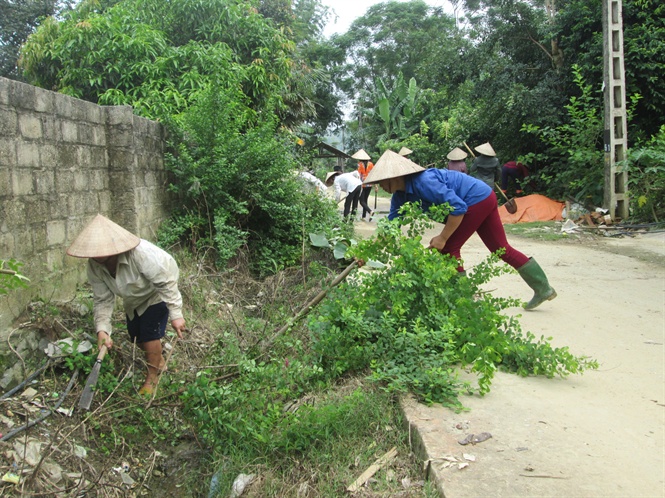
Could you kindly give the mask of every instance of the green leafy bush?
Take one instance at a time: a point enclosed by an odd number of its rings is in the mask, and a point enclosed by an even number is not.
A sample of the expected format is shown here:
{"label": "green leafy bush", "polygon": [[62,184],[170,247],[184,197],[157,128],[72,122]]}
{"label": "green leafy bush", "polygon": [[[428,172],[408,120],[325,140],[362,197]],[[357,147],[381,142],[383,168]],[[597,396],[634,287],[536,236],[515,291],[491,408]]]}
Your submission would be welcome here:
{"label": "green leafy bush", "polygon": [[[424,402],[457,403],[458,393],[469,388],[458,380],[456,366],[467,366],[478,375],[478,389],[481,394],[487,393],[496,369],[502,367],[523,375],[563,376],[597,366],[593,360],[573,356],[566,348],[553,348],[544,336],[535,342],[533,334],[523,334],[516,319],[502,314],[502,310],[520,303],[514,299],[497,298],[481,291],[480,286],[507,269],[498,265],[497,254],[475,267],[469,277],[459,277],[455,259],[424,248],[421,240],[422,232],[429,224],[416,207],[405,208],[403,218],[392,222],[382,221],[376,239],[361,242],[349,251],[362,260],[376,259],[388,264],[384,271],[369,272],[334,289],[309,324],[313,334],[313,346],[325,371],[335,376],[370,369],[373,377],[389,390],[414,392]],[[408,225],[407,236],[402,233],[403,225]]]}
{"label": "green leafy bush", "polygon": [[631,200],[630,205],[631,217],[638,221],[657,222],[665,220],[665,126],[662,126],[658,134],[651,139],[643,146],[629,150],[628,159],[623,165],[628,175],[628,187]]}
{"label": "green leafy bush", "polygon": [[162,232],[162,241],[167,244],[187,238],[194,249],[214,248],[219,266],[225,266],[241,249],[246,252],[251,267],[258,273],[264,275],[297,263],[302,256],[303,241],[307,233],[333,227],[340,222],[334,203],[305,188],[295,173],[299,167],[294,137],[279,127],[275,114],[264,111],[258,124],[256,113],[245,105],[241,94],[224,88],[213,88],[203,93],[199,102],[176,120],[170,122],[172,139],[167,162],[177,178],[172,188],[182,201],[182,205]]}
{"label": "green leafy bush", "polygon": [[0,260],[0,296],[8,294],[9,292],[19,288],[25,288],[30,280],[19,272],[24,263],[12,259],[8,260]]}
{"label": "green leafy bush", "polygon": [[282,30],[275,27],[248,4],[234,1],[200,0],[194,8],[189,1],[128,0],[104,5],[93,2],[81,2],[61,19],[49,18],[28,39],[22,48],[19,63],[29,83],[101,104],[132,105],[136,113],[153,119],[180,113],[195,101],[199,93],[212,84],[221,84],[241,90],[258,110],[290,79],[290,69],[295,47]]}

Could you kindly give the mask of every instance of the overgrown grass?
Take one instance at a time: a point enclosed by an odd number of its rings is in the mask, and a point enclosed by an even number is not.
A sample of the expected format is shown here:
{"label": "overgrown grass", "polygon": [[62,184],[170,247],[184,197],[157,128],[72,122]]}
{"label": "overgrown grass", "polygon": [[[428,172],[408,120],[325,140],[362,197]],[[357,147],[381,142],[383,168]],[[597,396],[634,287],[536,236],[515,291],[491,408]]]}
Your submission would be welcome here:
{"label": "overgrown grass", "polygon": [[[260,281],[238,271],[220,272],[186,252],[175,253],[180,265],[188,330],[184,341],[177,341],[171,332],[164,341],[176,349],[169,363],[169,373],[161,378],[158,394],[147,408],[148,400],[137,395],[144,373],[143,356],[125,336],[122,310],[114,313],[115,345],[104,361],[90,416],[83,424],[84,429],[72,433],[67,418],[58,421],[64,428],[53,427],[53,434],[66,433],[69,442],[88,449],[84,475],[91,484],[89,491],[118,483],[118,474],[109,470],[126,460],[134,480],[148,484],[152,496],[228,496],[237,474],[254,474],[258,477],[244,495],[252,497],[313,496],[344,496],[347,488],[371,463],[395,446],[397,457],[377,473],[360,495],[437,497],[434,484],[424,482],[421,464],[412,454],[395,397],[362,374],[327,380],[309,354],[305,342],[306,329],[301,323],[275,342],[268,352],[256,345],[273,334],[277,327],[336,274],[337,262],[325,252],[311,255],[305,268],[295,268]],[[34,316],[43,328],[65,327],[78,338],[91,327],[91,316],[70,315],[62,308],[56,313]],[[51,391],[62,390],[55,384],[70,377],[73,370],[79,369],[84,379],[97,354],[74,353],[54,371]],[[65,471],[76,471],[68,464],[78,459],[73,456],[59,460]],[[89,304],[90,293],[83,291],[76,300]],[[47,485],[32,490],[49,493]],[[81,420],[90,415],[80,412]]]}
{"label": "overgrown grass", "polygon": [[[349,485],[378,458],[394,447],[398,450],[398,458],[375,474],[367,492],[380,495],[438,497],[434,484],[422,481],[422,467],[411,454],[401,415],[393,397],[371,384],[356,378],[308,398],[298,407],[299,417],[285,417],[293,422],[279,428],[277,437],[287,446],[259,456],[249,445],[237,444],[227,450],[217,463],[219,470],[217,476],[221,496],[226,496],[236,476],[241,473],[258,475],[260,479],[250,496],[274,497],[295,496],[344,496]],[[406,489],[402,483],[403,478],[409,480],[412,485]]]}
{"label": "overgrown grass", "polygon": [[[220,496],[228,496],[234,479],[241,473],[258,475],[248,496],[344,496],[346,487],[380,456],[396,446],[398,455],[394,462],[376,475],[366,492],[395,496],[437,496],[434,485],[424,482],[420,464],[410,450],[401,415],[394,395],[367,379],[368,372],[338,378],[323,371],[310,350],[307,327],[299,323],[265,349],[262,344],[337,274],[338,263],[327,252],[312,253],[304,267],[291,269],[259,282],[237,271],[209,278],[183,279],[182,291],[191,308],[197,310],[194,328],[205,330],[208,339],[203,365],[185,383],[181,396],[184,418],[190,422],[197,439],[208,447],[214,475],[207,483],[214,482]],[[180,256],[182,274],[193,272],[215,275],[212,269],[202,273],[200,262]],[[183,389],[179,383],[165,385],[166,390],[177,391]],[[201,490],[201,483],[189,482],[190,487]],[[403,478],[412,485],[406,489],[402,483]]]}
{"label": "overgrown grass", "polygon": [[[302,268],[294,268],[259,282],[237,271],[219,274],[184,255],[180,256],[183,294],[192,308],[197,310],[192,332],[194,338],[205,338],[205,350],[197,361],[199,368],[192,370],[190,360],[194,355],[178,355],[174,361],[173,368],[187,373],[184,382],[169,375],[163,393],[173,392],[181,398],[183,411],[180,416],[191,423],[190,429],[210,452],[205,466],[213,475],[205,480],[208,485],[214,481],[219,496],[228,496],[234,480],[239,473],[258,475],[247,496],[344,496],[346,487],[380,456],[396,446],[398,458],[376,475],[366,492],[395,496],[437,496],[434,485],[423,482],[421,466],[410,450],[401,415],[394,395],[367,379],[369,372],[359,372],[353,376],[338,377],[322,370],[311,351],[305,323],[297,324],[267,349],[262,346],[285,321],[289,319],[337,274],[339,264],[326,252],[312,254]],[[163,432],[182,436],[183,428],[176,432],[177,424],[152,417],[152,438]],[[194,495],[204,492],[200,478],[194,475],[187,485]],[[194,272],[207,278],[187,278]],[[412,484],[407,489],[402,483],[403,479]]]}

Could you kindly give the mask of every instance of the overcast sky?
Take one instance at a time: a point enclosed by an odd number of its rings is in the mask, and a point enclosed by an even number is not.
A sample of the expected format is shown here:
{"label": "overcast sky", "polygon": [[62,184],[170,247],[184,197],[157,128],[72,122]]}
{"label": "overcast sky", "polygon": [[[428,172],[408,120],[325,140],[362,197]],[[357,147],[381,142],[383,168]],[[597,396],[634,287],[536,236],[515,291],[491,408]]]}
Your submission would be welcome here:
{"label": "overcast sky", "polygon": [[[370,6],[381,2],[381,0],[322,0],[322,3],[334,10],[338,17],[335,23],[333,17],[326,27],[323,34],[327,37],[335,33],[343,33],[347,31],[351,23],[356,19],[364,15]],[[443,7],[447,11],[452,11],[451,4],[446,0],[425,0],[430,6]]]}

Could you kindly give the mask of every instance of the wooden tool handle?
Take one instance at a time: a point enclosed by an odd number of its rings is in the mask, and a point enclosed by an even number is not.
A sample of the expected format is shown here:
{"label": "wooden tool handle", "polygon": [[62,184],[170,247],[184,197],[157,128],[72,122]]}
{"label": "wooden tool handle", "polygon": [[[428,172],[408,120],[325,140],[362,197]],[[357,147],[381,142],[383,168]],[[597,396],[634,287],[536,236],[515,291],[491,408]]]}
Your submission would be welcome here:
{"label": "wooden tool handle", "polygon": [[100,348],[100,349],[99,353],[97,357],[97,362],[101,362],[106,354],[107,352],[107,348],[105,344]]}
{"label": "wooden tool handle", "polygon": [[467,144],[466,142],[463,142],[464,145],[472,156],[472,157],[476,158],[476,156],[472,150]]}
{"label": "wooden tool handle", "polygon": [[503,191],[496,182],[495,184],[494,184],[498,191],[499,191],[506,201],[509,201],[508,197],[506,195]]}

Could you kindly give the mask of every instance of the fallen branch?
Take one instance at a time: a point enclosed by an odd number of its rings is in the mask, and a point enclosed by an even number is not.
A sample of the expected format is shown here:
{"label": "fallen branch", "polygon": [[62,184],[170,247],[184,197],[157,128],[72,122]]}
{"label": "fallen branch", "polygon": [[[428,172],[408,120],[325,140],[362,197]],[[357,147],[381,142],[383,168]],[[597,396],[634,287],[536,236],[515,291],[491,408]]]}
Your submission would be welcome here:
{"label": "fallen branch", "polygon": [[23,358],[14,348],[11,343],[11,338],[12,334],[19,328],[16,328],[11,330],[7,338],[7,342],[8,346],[13,353],[18,357],[21,362],[22,366],[22,373],[24,376],[27,374],[25,362]]}
{"label": "fallen branch", "polygon": [[290,320],[271,337],[262,348],[264,351],[271,346],[275,339],[287,331],[301,319],[309,313],[327,294],[330,289],[336,286],[345,279],[352,270],[359,264],[355,260],[346,267],[344,271],[333,280],[328,288],[321,291],[313,299],[303,306],[296,316]]}
{"label": "fallen branch", "polygon": [[19,273],[15,271],[8,269],[0,268],[0,274],[12,275],[16,275]]}
{"label": "fallen branch", "polygon": [[141,483],[140,487],[145,487],[147,488],[146,482],[151,475],[152,475],[156,460],[158,452],[154,450],[153,451],[152,457],[152,461],[149,467],[145,472],[145,475]]}
{"label": "fallen branch", "polygon": [[[42,452],[41,458],[33,470],[32,474],[26,479],[26,484],[29,486],[35,480],[44,461],[53,451],[50,451],[58,436],[62,428],[59,428],[51,439],[47,447]],[[24,454],[25,456],[25,449]]]}
{"label": "fallen branch", "polygon": [[361,487],[380,469],[394,458],[396,457],[397,453],[396,447],[394,447],[378,459],[353,482],[347,489],[348,492],[355,492]]}

